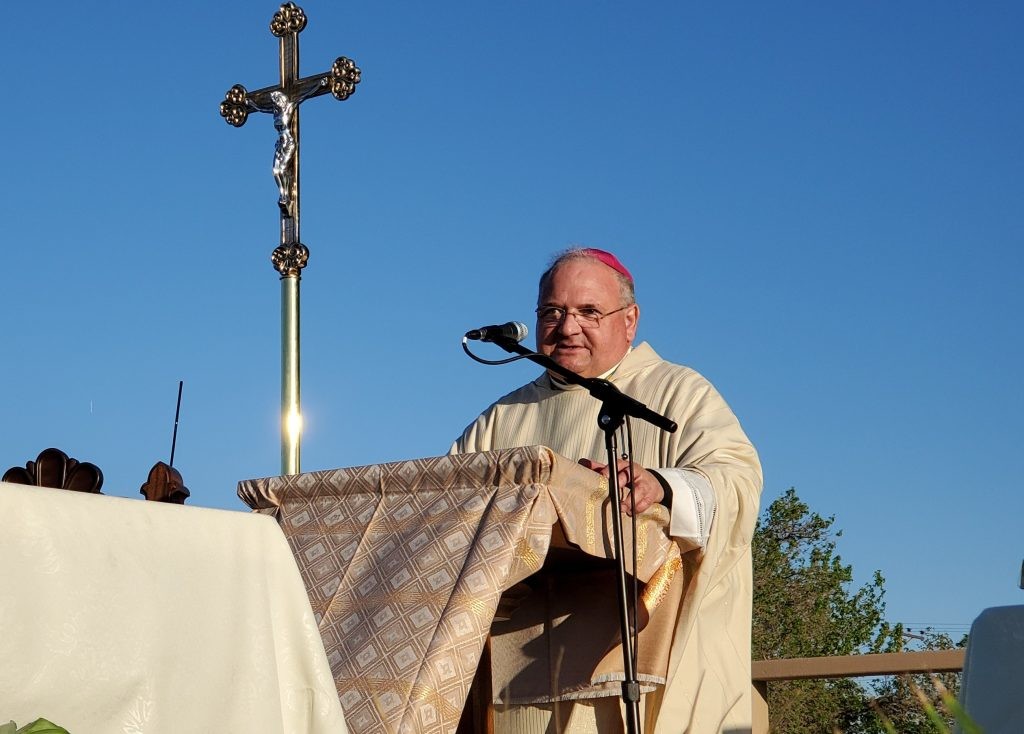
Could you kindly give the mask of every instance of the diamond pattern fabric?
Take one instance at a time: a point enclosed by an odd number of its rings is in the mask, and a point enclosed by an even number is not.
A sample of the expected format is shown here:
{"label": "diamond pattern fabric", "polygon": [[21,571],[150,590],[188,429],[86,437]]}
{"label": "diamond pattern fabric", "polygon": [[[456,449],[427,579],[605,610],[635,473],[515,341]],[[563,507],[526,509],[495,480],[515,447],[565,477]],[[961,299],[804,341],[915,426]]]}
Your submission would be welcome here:
{"label": "diamond pattern fabric", "polygon": [[[541,446],[482,453],[438,457],[240,482],[239,495],[252,509],[276,516],[291,547],[309,595],[348,726],[352,732],[451,732],[455,729],[503,592],[540,572],[553,547],[571,555],[611,558],[610,512],[606,483],[602,478]],[[681,586],[672,579],[679,566],[679,551],[666,535],[667,515],[660,507],[641,516],[637,533],[639,579],[647,583],[643,600],[649,613],[665,596],[665,589]],[[530,667],[513,653],[504,673],[494,672],[497,685],[507,690],[511,681],[533,677]],[[518,629],[514,645],[520,645],[537,634]],[[584,686],[595,671],[584,670]],[[627,549],[632,540],[626,523]]]}

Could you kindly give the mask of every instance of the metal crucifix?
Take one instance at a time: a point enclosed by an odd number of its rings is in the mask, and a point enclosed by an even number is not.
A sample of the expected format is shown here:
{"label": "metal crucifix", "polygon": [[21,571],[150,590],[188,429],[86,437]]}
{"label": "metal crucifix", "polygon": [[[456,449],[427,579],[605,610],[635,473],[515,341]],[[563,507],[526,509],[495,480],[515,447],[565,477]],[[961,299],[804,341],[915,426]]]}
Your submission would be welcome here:
{"label": "metal crucifix", "polygon": [[299,78],[299,50],[298,35],[308,23],[304,11],[292,2],[286,2],[274,15],[270,25],[271,33],[280,39],[280,84],[248,93],[244,86],[236,84],[226,93],[219,112],[231,126],[242,127],[251,112],[264,112],[272,115],[278,135],[273,160],[273,176],[278,189],[278,205],[280,213],[280,243],[271,256],[272,265],[280,274],[282,292],[282,474],[294,474],[300,472],[300,449],[301,427],[299,351],[299,286],[302,270],[308,262],[309,250],[299,239],[299,105],[307,99],[330,92],[337,100],[344,100],[353,94],[360,79],[360,69],[347,57],[338,57],[328,72],[304,78]]}

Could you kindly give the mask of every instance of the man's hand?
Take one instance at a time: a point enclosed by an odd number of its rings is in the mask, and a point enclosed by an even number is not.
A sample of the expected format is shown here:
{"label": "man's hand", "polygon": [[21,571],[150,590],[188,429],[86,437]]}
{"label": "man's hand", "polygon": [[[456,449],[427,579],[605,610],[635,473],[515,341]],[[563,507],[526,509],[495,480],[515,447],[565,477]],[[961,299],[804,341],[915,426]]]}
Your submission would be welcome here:
{"label": "man's hand", "polygon": [[[660,482],[653,474],[639,464],[633,463],[633,477],[635,486],[629,485],[629,462],[621,459],[617,462],[618,468],[618,483],[621,490],[621,511],[627,515],[633,515],[633,503],[635,499],[636,513],[640,514],[664,498],[664,492]],[[579,460],[579,464],[596,472],[602,476],[609,477],[608,465],[584,458]]]}

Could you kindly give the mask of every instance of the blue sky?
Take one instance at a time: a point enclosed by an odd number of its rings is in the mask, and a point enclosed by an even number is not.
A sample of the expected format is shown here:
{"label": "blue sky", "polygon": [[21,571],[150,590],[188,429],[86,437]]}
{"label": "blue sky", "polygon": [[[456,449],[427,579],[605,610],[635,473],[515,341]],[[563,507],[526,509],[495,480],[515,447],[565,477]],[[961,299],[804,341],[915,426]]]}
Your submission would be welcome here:
{"label": "blue sky", "polygon": [[[554,252],[576,242],[616,251],[637,277],[641,335],[665,357],[697,368],[720,388],[759,450],[765,470],[764,505],[793,485],[814,511],[836,517],[840,553],[862,582],[882,570],[891,620],[961,632],[984,607],[1021,602],[1021,474],[1024,353],[1021,348],[1024,127],[1024,8],[1017,3],[671,3],[667,2],[349,3],[306,0],[309,25],[301,36],[302,74],[326,71],[336,56],[350,55],[363,70],[363,83],[347,103],[321,97],[302,106],[302,235],[312,254],[302,282],[304,471],[438,455],[485,404],[535,374],[530,363],[484,368],[461,353],[460,334],[482,324],[532,319],[536,278]],[[178,379],[185,383],[176,461],[198,506],[239,509],[237,481],[279,473],[279,282],[268,260],[279,236],[276,191],[270,172],[275,136],[268,115],[231,129],[218,115],[219,101],[235,82],[254,89],[277,81],[277,44],[267,27],[276,3],[183,1],[104,9],[76,2],[38,2],[0,50],[7,76],[6,173],[0,207],[7,264],[1,438],[4,467],[22,463],[51,444],[103,468],[106,493],[135,497],[154,461],[168,459]]]}

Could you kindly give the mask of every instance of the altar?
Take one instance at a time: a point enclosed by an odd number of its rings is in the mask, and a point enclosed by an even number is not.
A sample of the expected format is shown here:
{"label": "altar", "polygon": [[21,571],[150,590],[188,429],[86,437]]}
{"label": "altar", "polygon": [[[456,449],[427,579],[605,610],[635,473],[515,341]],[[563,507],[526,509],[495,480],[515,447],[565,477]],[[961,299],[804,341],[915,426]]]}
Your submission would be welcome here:
{"label": "altar", "polygon": [[20,727],[44,717],[75,734],[141,733],[168,734],[203,731],[337,734],[347,732],[312,610],[287,543],[273,520],[249,513],[191,507],[0,482],[0,722],[15,721]]}

